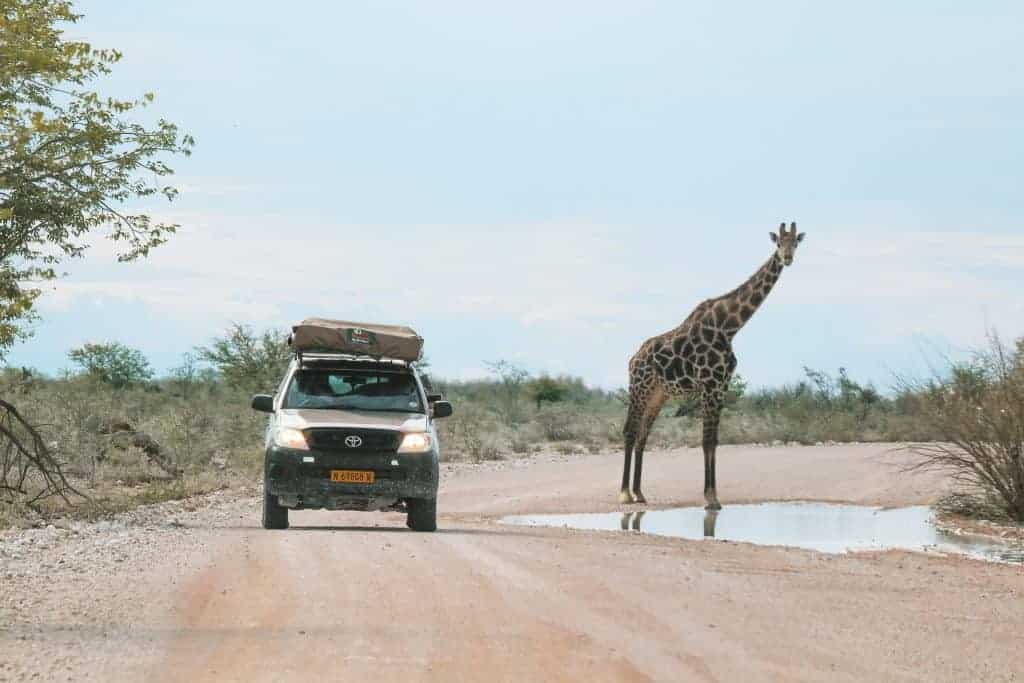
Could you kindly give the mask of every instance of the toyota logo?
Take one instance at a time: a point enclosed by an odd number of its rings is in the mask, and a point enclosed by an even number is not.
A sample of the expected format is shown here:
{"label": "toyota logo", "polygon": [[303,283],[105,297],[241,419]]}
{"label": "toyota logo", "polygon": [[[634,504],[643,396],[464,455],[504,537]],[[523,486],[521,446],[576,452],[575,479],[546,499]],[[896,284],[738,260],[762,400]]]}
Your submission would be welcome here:
{"label": "toyota logo", "polygon": [[363,444],[363,439],[360,437],[355,435],[351,435],[346,437],[344,441],[345,445],[350,448],[357,448]]}

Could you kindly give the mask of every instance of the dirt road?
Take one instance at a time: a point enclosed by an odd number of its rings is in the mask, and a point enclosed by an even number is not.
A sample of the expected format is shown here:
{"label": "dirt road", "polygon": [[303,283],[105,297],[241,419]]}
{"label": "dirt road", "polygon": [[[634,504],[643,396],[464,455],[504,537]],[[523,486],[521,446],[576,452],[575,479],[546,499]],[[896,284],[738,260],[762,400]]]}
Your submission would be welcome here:
{"label": "dirt road", "polygon": [[[722,542],[673,540],[628,533],[587,532],[508,526],[496,522],[505,513],[616,510],[620,458],[610,454],[447,468],[444,476],[439,533],[412,534],[397,514],[292,513],[293,528],[282,533],[261,530],[256,491],[156,507],[98,529],[94,525],[21,532],[0,539],[0,679],[150,681],[423,680],[427,681],[1008,680],[1024,679],[1024,571],[1019,567],[901,552],[833,556],[798,550]],[[722,504],[763,500],[820,500],[889,505],[928,503],[944,486],[936,476],[901,476],[881,458],[884,447],[722,448],[718,460]],[[651,508],[700,503],[702,464],[697,450],[650,455],[644,465]]]}

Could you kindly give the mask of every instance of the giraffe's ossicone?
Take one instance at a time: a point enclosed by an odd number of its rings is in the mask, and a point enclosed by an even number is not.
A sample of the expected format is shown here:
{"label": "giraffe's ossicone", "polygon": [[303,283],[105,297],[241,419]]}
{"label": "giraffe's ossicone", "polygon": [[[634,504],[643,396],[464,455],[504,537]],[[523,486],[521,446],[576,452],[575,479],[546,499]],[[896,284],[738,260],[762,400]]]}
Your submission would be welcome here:
{"label": "giraffe's ossicone", "polygon": [[[769,233],[776,247],[767,262],[743,284],[722,296],[704,301],[676,328],[645,341],[629,362],[629,406],[624,428],[625,443],[623,476],[620,499],[623,503],[646,502],[641,491],[642,459],[648,435],[666,400],[674,396],[697,395],[700,399],[702,410],[705,475],[704,495],[707,509],[720,509],[715,482],[715,454],[718,442],[719,420],[725,395],[737,363],[731,340],[759,308],[778,280],[784,267],[791,265],[795,250],[804,237],[792,222],[788,231],[783,222],[778,231]],[[633,481],[631,490],[629,475],[634,454]]]}

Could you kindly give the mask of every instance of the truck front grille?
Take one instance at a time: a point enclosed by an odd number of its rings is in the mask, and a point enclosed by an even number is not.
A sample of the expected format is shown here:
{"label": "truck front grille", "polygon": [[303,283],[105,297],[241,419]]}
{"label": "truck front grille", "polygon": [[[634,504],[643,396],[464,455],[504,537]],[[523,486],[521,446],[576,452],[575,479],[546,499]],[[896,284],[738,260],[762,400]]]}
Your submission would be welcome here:
{"label": "truck front grille", "polygon": [[374,452],[393,453],[398,449],[400,436],[398,432],[386,430],[349,429],[341,428],[314,428],[305,432],[312,448],[326,451],[360,453]]}

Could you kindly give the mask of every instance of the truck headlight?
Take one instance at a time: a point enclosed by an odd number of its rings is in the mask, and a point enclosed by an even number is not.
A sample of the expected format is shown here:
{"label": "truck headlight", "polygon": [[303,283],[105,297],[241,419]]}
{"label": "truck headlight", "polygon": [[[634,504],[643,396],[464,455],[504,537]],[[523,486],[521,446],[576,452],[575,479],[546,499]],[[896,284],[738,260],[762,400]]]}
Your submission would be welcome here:
{"label": "truck headlight", "polygon": [[276,446],[287,448],[301,450],[310,450],[303,432],[293,428],[283,427],[277,429],[274,436],[274,442]]}
{"label": "truck headlight", "polygon": [[430,434],[426,433],[408,433],[403,435],[401,443],[397,453],[422,453],[429,452],[431,447],[432,442]]}

